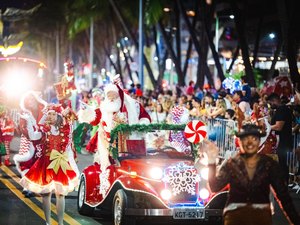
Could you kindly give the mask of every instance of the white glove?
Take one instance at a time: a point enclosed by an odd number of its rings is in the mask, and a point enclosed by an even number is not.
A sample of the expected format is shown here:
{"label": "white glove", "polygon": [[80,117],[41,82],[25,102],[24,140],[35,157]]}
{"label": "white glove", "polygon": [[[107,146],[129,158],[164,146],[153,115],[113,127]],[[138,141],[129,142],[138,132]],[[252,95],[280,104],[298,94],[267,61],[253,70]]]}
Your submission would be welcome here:
{"label": "white glove", "polygon": [[120,78],[120,74],[118,74],[113,77],[112,78],[112,83],[121,87],[122,87],[122,83]]}
{"label": "white glove", "polygon": [[205,152],[207,156],[208,160],[208,164],[215,164],[219,154],[219,149],[216,144],[210,141],[206,140],[204,140],[202,145],[201,147],[201,151]]}
{"label": "white glove", "polygon": [[21,113],[23,114],[19,114],[19,117],[27,121],[27,123],[30,117],[30,114],[28,113]]}

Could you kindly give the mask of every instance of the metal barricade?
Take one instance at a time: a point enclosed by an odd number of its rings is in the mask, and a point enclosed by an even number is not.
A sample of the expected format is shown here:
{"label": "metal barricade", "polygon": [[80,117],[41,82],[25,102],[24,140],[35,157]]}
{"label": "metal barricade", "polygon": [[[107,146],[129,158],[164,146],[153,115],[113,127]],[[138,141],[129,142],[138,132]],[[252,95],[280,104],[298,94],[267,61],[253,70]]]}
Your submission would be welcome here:
{"label": "metal barricade", "polygon": [[221,119],[208,119],[206,122],[208,129],[208,137],[214,141],[215,141],[220,150],[219,156],[222,158],[227,158],[232,156],[236,154],[237,150],[235,143],[235,137],[234,132],[236,131],[237,127],[237,122],[233,120]]}
{"label": "metal barricade", "polygon": [[10,109],[9,111],[9,115],[10,117],[13,121],[16,127],[19,123],[20,119],[19,110],[17,109]]}
{"label": "metal barricade", "polygon": [[[223,159],[227,159],[235,155],[238,151],[235,141],[235,137],[234,133],[237,129],[237,122],[232,120],[220,119],[208,119],[204,121],[206,123],[208,131],[208,138],[212,139],[216,143],[220,150],[219,157]],[[291,177],[291,182],[298,184],[296,174],[300,165],[300,163],[297,158],[296,151],[297,148],[300,148],[300,133],[294,135],[293,140],[293,151],[287,153],[287,164],[289,168],[289,173]],[[299,188],[296,192],[300,192],[300,183]]]}

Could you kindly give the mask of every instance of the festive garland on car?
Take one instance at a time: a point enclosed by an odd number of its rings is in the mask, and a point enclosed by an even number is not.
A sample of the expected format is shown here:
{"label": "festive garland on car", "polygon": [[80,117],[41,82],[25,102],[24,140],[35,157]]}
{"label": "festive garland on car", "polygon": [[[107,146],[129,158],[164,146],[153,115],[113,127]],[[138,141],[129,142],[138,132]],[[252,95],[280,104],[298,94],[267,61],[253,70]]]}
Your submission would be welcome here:
{"label": "festive garland on car", "polygon": [[130,134],[133,132],[150,132],[154,130],[166,130],[183,131],[186,125],[184,124],[180,125],[176,124],[177,125],[162,123],[157,123],[155,124],[146,124],[148,125],[142,124],[136,124],[132,125],[124,124],[120,124],[113,129],[110,134],[110,147],[109,149],[112,154],[113,158],[117,158],[118,154],[118,151],[116,142],[118,135],[118,133],[122,133],[122,134],[126,133]]}

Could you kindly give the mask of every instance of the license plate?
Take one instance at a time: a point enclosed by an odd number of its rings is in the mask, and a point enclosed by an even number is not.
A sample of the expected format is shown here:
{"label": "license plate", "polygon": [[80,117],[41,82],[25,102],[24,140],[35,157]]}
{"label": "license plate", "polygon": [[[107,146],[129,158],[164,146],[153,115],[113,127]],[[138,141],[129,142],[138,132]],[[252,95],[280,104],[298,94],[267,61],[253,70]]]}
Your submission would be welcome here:
{"label": "license plate", "polygon": [[205,217],[205,209],[201,209],[187,208],[174,208],[173,213],[173,219],[204,219]]}

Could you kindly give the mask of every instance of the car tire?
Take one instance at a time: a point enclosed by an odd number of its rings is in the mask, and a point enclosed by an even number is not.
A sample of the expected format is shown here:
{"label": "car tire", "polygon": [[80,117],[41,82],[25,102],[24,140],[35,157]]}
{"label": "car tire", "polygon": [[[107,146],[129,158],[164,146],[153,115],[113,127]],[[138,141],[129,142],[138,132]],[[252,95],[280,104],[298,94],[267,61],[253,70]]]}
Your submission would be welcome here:
{"label": "car tire", "polygon": [[77,204],[78,212],[82,215],[89,216],[93,216],[94,214],[94,208],[89,206],[86,203],[85,205],[86,195],[86,183],[84,177],[81,177],[80,183],[78,191]]}
{"label": "car tire", "polygon": [[125,215],[125,210],[131,203],[128,199],[128,197],[125,192],[124,190],[120,189],[115,194],[113,202],[113,224],[116,225],[134,225],[136,224],[136,220],[135,217]]}

